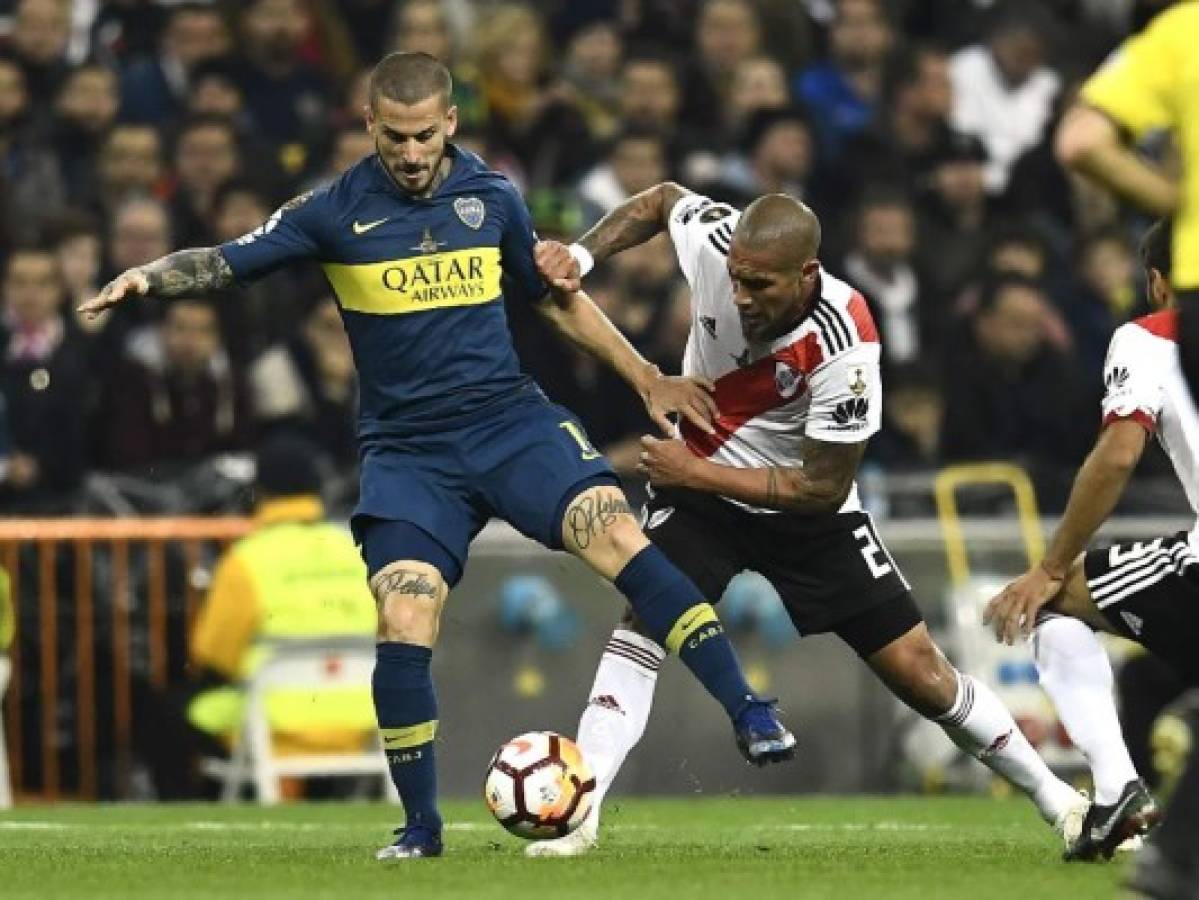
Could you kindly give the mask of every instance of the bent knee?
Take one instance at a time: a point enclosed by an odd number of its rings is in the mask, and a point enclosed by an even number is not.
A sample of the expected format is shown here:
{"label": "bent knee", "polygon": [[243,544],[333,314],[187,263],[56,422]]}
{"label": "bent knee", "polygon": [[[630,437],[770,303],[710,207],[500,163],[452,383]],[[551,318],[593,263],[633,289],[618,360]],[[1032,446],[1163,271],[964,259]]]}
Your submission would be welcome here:
{"label": "bent knee", "polygon": [[920,714],[931,717],[943,714],[952,708],[957,696],[957,672],[926,632],[918,635],[910,635],[908,639],[900,639],[899,645],[883,650],[887,655],[883,676],[897,696]]}
{"label": "bent knee", "polygon": [[1081,620],[1097,630],[1112,631],[1111,627],[1102,613],[1095,604],[1088,586],[1083,562],[1086,555],[1080,555],[1072,564],[1060,591],[1045,608],[1051,612]]}
{"label": "bent knee", "polygon": [[432,565],[417,561],[399,561],[384,567],[371,580],[371,588],[376,600],[378,612],[378,635],[381,640],[432,646],[437,636],[440,613],[448,592],[446,584],[439,571]]}
{"label": "bent knee", "polygon": [[616,487],[604,485],[591,488],[578,495],[567,507],[562,521],[562,535],[565,548],[583,559],[608,578],[614,578],[621,568],[649,543],[641,529],[622,491]]}

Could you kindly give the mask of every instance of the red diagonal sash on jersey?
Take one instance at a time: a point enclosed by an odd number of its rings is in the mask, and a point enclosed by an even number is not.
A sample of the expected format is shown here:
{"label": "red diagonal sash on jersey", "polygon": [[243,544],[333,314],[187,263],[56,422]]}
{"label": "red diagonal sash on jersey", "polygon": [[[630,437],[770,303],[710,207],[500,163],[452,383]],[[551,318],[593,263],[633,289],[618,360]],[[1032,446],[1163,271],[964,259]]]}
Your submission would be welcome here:
{"label": "red diagonal sash on jersey", "polygon": [[692,452],[701,457],[711,456],[744,424],[759,415],[790,402],[804,389],[803,385],[788,396],[782,396],[776,383],[776,364],[783,361],[804,379],[824,360],[817,334],[809,333],[795,342],[747,366],[733,370],[715,380],[715,398],[720,414],[714,425],[715,433],[708,435],[683,419],[681,429],[683,438]]}

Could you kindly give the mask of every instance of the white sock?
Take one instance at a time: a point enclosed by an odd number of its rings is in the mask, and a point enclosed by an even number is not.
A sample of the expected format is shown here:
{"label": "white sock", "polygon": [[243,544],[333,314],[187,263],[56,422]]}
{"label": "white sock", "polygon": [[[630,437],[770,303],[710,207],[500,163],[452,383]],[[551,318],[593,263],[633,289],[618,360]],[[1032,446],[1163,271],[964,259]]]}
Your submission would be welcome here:
{"label": "white sock", "polygon": [[1095,784],[1095,801],[1101,805],[1110,805],[1116,802],[1126,784],[1138,777],[1125,744],[1113,697],[1113,673],[1108,656],[1091,628],[1080,620],[1055,615],[1039,623],[1035,630],[1035,657],[1041,684],[1053,701],[1060,719],[1071,739],[1087,758]]}
{"label": "white sock", "polygon": [[957,696],[950,710],[934,719],[956,745],[979,760],[1028,795],[1046,821],[1055,825],[1062,813],[1079,802],[1079,793],[1052,773],[1024,736],[1009,712],[990,688],[966,674],[958,672]]}
{"label": "white sock", "polygon": [[657,643],[632,631],[615,629],[600,660],[586,709],[580,720],[577,740],[596,777],[592,818],[598,825],[599,809],[626,756],[642,737],[650,714],[659,666],[667,654]]}

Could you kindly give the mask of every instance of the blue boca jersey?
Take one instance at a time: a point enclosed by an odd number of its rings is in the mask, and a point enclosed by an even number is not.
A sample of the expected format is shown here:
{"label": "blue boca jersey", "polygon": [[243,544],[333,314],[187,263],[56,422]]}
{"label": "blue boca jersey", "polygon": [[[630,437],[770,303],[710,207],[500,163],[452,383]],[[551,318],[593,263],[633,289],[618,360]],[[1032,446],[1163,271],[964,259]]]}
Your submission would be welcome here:
{"label": "blue boca jersey", "polygon": [[526,303],[540,300],[546,289],[533,260],[534,233],[527,208],[513,184],[473,154],[450,145],[446,152],[454,162],[449,176],[430,198],[414,198],[400,191],[376,154],[363,159],[325,189],[295,198],[275,212],[261,228],[219,247],[238,281],[250,281],[297,259],[319,260],[337,296],[359,374],[360,394],[359,436],[404,435],[465,421],[483,408],[533,384],[520,370],[505,317],[504,298]]}

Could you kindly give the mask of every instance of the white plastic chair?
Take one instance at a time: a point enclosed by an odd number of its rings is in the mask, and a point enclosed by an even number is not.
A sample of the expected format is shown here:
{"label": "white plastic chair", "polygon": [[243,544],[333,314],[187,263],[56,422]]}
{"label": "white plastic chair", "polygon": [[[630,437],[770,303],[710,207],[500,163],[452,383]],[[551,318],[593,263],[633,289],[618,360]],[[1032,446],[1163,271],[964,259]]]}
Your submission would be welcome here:
{"label": "white plastic chair", "polygon": [[269,643],[270,654],[248,683],[245,709],[240,733],[235,734],[231,758],[227,761],[210,761],[205,767],[207,774],[223,781],[222,800],[232,802],[237,800],[241,786],[248,782],[254,785],[258,803],[275,806],[280,800],[279,778],[290,776],[375,775],[381,778],[385,796],[392,802],[399,801],[377,732],[373,732],[370,746],[359,752],[275,756],[265,698],[275,688],[321,690],[369,685],[376,658],[374,645],[357,639],[349,640],[323,638],[278,641]]}
{"label": "white plastic chair", "polygon": [[[7,809],[12,807],[12,790],[9,771],[6,741],[3,716],[0,714],[0,809]],[[0,701],[3,700],[11,675],[11,661],[7,654],[0,652]]]}

